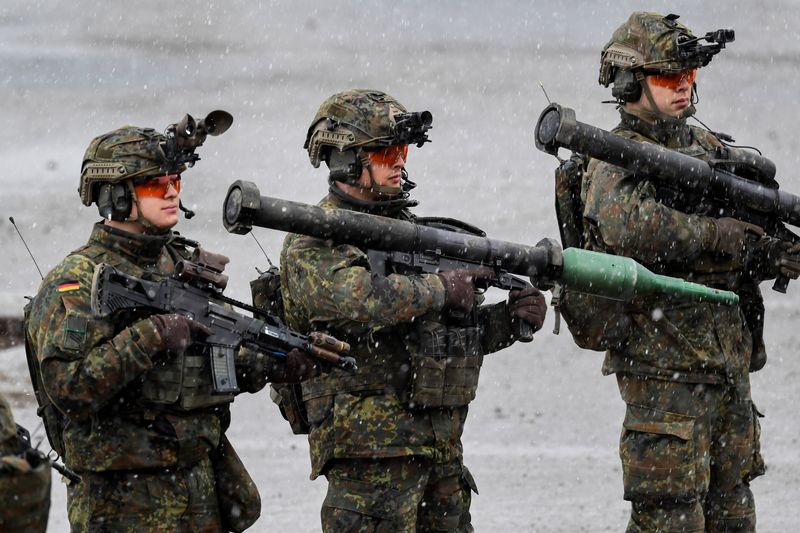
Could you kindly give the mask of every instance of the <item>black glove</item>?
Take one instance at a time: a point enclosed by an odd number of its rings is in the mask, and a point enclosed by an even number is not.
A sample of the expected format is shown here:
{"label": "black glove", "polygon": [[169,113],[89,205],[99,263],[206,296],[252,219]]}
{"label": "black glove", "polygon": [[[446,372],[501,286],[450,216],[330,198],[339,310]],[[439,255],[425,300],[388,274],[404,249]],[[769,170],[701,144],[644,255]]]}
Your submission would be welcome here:
{"label": "black glove", "polygon": [[756,243],[747,266],[753,278],[759,280],[771,279],[781,275],[793,280],[800,278],[800,244],[794,244],[790,242],[770,237],[763,237]]}
{"label": "black glove", "polygon": [[521,320],[529,324],[535,332],[541,329],[545,318],[547,307],[546,301],[544,296],[538,288],[534,287],[530,287],[522,290],[513,290],[509,292],[507,303],[507,308],[512,320]]}
{"label": "black glove", "polygon": [[183,353],[186,349],[194,340],[203,339],[212,333],[210,329],[204,325],[185,316],[177,314],[162,314],[150,316],[150,319],[161,338],[161,349],[177,354]]}
{"label": "black glove", "polygon": [[712,219],[716,229],[715,239],[712,245],[712,251],[719,255],[740,265],[744,264],[750,246],[760,238],[764,233],[763,229],[756,225],[745,222],[733,218],[725,217],[727,218]]}
{"label": "black glove", "polygon": [[286,357],[281,359],[273,358],[271,367],[268,371],[268,378],[270,382],[277,383],[299,383],[307,380],[320,374],[321,366],[317,360],[299,349],[294,349],[286,354]]}
{"label": "black glove", "polygon": [[445,300],[443,309],[470,313],[474,307],[475,299],[475,282],[481,280],[489,280],[495,278],[495,272],[490,268],[487,267],[474,270],[458,269],[445,271],[438,274],[445,288]]}

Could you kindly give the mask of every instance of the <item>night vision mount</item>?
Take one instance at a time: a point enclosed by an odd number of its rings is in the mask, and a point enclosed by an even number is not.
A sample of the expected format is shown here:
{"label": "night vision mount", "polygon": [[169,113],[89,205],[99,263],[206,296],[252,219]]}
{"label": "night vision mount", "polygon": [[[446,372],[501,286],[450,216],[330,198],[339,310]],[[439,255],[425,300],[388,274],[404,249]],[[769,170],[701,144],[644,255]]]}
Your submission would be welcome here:
{"label": "night vision mount", "polygon": [[422,147],[424,143],[431,142],[427,135],[427,131],[432,128],[432,114],[428,111],[422,111],[420,112],[399,113],[394,116],[395,121],[392,144],[416,144],[417,147]]}
{"label": "night vision mount", "polygon": [[178,173],[184,164],[191,168],[201,157],[195,153],[195,149],[204,143],[208,135],[217,136],[227,131],[232,124],[233,118],[231,114],[222,110],[216,110],[211,112],[204,118],[197,121],[191,115],[187,114],[177,123],[167,126],[165,132],[166,140],[162,145],[165,158],[165,172],[170,173]]}
{"label": "night vision mount", "polygon": [[[678,51],[681,61],[686,64],[689,68],[698,68],[707,66],[713,57],[715,55],[725,48],[726,44],[735,40],[735,31],[732,29],[719,29],[715,31],[706,33],[703,37],[692,38],[688,38],[684,35],[678,36]],[[706,41],[711,44],[702,45],[700,41]]]}

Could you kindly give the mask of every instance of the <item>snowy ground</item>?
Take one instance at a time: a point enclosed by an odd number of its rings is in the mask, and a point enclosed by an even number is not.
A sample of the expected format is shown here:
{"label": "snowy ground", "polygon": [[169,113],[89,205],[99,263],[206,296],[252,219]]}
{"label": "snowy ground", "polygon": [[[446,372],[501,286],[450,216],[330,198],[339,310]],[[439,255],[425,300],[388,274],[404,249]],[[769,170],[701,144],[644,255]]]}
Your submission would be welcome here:
{"label": "snowy ground", "polygon": [[[640,2],[476,2],[240,2],[170,3],[142,0],[135,7],[113,2],[5,0],[0,8],[0,109],[5,125],[0,131],[0,250],[0,315],[18,315],[23,296],[35,293],[38,275],[7,217],[14,217],[44,271],[85,241],[97,211],[80,205],[76,192],[82,153],[91,137],[127,123],[162,128],[188,112],[199,118],[214,108],[226,109],[236,117],[232,130],[201,147],[202,161],[185,175],[183,199],[199,214],[178,229],[232,259],[230,296],[247,299],[247,283],[265,262],[252,238],[228,235],[220,225],[220,208],[227,186],[237,178],[255,181],[263,194],[313,203],[325,193],[325,171],[312,169],[301,147],[307,127],[321,99],[343,88],[358,86],[387,90],[413,110],[429,109],[434,115],[433,143],[411,153],[407,169],[417,183],[418,213],[455,216],[482,226],[492,237],[530,244],[558,233],[552,212],[552,158],[534,150],[532,128],[546,101],[538,84],[542,81],[551,99],[575,109],[578,120],[609,128],[616,122],[613,106],[598,103],[611,95],[597,84],[599,50],[612,32]],[[627,517],[616,447],[623,410],[613,379],[600,376],[601,354],[579,351],[566,335],[552,336],[552,316],[532,345],[514,347],[487,360],[465,435],[466,460],[481,489],[472,506],[478,531],[622,531]],[[800,81],[800,13],[792,1],[751,1],[723,3],[651,2],[646,8],[678,13],[697,34],[723,27],[735,27],[737,40],[700,73],[699,117],[712,127],[730,133],[743,144],[759,146],[776,162],[783,188],[800,194],[797,94]],[[763,413],[763,449],[770,473],[754,483],[761,532],[792,531],[800,521],[800,450],[794,406],[800,401],[797,320],[798,287],[791,287],[787,296],[767,291],[769,365],[753,377],[753,395]],[[306,439],[293,436],[263,392],[236,400],[231,437],[260,486],[265,511],[253,531],[317,531],[325,481],[309,482]],[[0,390],[13,397],[16,417],[33,429],[37,425],[21,349],[0,351]],[[63,486],[55,484],[50,531],[67,531]],[[275,260],[283,234],[258,229],[256,235]]]}

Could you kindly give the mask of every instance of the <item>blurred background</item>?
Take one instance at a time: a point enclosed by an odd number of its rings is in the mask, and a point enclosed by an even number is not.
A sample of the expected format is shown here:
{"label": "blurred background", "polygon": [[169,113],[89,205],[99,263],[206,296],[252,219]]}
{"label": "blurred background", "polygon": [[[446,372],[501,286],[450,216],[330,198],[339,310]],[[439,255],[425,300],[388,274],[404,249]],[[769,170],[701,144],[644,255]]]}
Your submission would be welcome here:
{"label": "blurred background", "polygon": [[[386,90],[411,110],[433,112],[432,143],[410,152],[406,169],[417,184],[418,214],[456,217],[480,226],[492,237],[527,244],[558,235],[553,208],[553,170],[558,161],[534,149],[532,135],[537,118],[549,99],[575,109],[578,120],[609,129],[618,121],[608,90],[597,85],[600,51],[614,30],[637,8],[676,13],[697,35],[720,28],[735,28],[736,40],[699,73],[698,117],[712,128],[732,135],[740,144],[757,146],[776,163],[782,188],[799,195],[797,122],[800,75],[800,11],[793,1],[675,2],[497,1],[491,3],[311,1],[135,2],[5,0],[0,8],[0,180],[0,318],[19,319],[25,295],[35,295],[40,277],[8,218],[13,217],[44,272],[86,241],[98,211],[81,205],[77,190],[82,155],[92,137],[126,124],[162,129],[188,113],[199,119],[215,108],[234,114],[232,129],[197,150],[203,160],[184,174],[182,199],[198,216],[176,228],[208,249],[230,256],[228,296],[248,301],[248,283],[267,262],[252,237],[227,234],[221,225],[221,207],[227,187],[236,179],[254,181],[263,194],[315,204],[327,191],[325,168],[312,169],[302,146],[308,126],[323,98],[350,86]],[[534,342],[488,357],[464,438],[466,460],[481,490],[473,501],[473,522],[478,531],[621,531],[627,522],[628,504],[623,501],[617,442],[624,409],[613,379],[600,376],[601,353],[579,351],[566,332],[552,336],[553,313]],[[753,397],[764,414],[762,448],[770,472],[753,483],[761,531],[786,531],[800,521],[800,450],[794,405],[798,404],[798,287],[781,296],[766,287],[768,366],[753,377]],[[264,511],[252,531],[317,531],[325,479],[310,482],[306,440],[292,435],[266,392],[236,399],[231,438],[260,487]],[[0,350],[0,390],[12,399],[16,417],[42,439],[22,348]],[[67,531],[64,485],[54,483],[50,531]],[[275,262],[284,234],[256,228],[255,234]]]}

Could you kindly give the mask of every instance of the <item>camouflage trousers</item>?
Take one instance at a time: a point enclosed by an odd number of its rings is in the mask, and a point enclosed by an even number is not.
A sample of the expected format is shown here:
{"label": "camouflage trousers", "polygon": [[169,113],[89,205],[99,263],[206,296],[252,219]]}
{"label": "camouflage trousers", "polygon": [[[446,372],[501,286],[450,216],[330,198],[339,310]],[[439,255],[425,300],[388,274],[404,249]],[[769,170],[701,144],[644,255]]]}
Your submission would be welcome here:
{"label": "camouflage trousers", "polygon": [[133,471],[82,472],[82,482],[68,487],[68,515],[72,532],[101,532],[118,533],[217,532],[223,531],[219,514],[214,476],[210,460],[206,458],[192,466],[184,467]]}
{"label": "camouflage trousers", "polygon": [[626,532],[754,532],[756,521],[754,498],[749,486],[750,480],[766,472],[760,452],[760,428],[757,412],[750,397],[749,382],[736,387],[729,386],[673,382],[625,374],[617,374],[619,389],[627,407],[620,442],[625,498],[632,502],[632,513]]}
{"label": "camouflage trousers", "polygon": [[459,460],[446,464],[434,464],[431,460],[415,456],[374,459],[336,459],[325,473],[329,485],[321,513],[323,532],[331,533],[465,532],[473,532],[469,510],[472,490],[477,491],[470,473]]}

